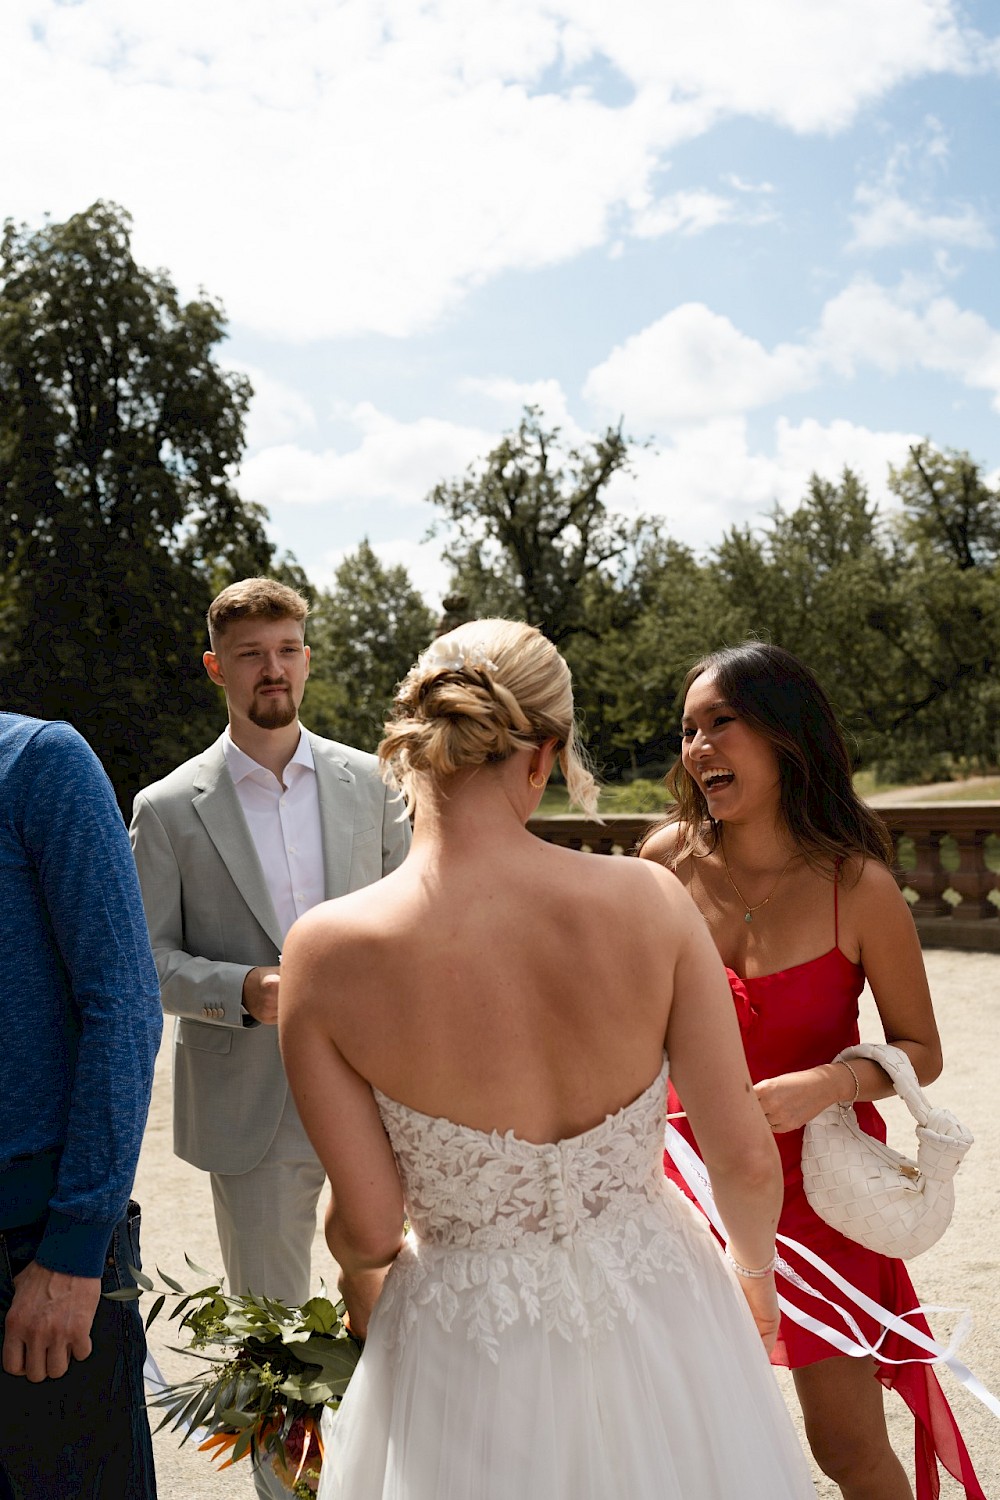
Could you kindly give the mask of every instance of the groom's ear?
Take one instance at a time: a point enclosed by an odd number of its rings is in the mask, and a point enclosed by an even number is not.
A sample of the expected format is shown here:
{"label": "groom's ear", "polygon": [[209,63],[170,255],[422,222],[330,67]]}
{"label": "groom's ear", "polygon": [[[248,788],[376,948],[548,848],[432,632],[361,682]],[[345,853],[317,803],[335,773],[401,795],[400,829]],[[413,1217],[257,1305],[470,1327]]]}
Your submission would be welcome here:
{"label": "groom's ear", "polygon": [[224,679],[216,653],[210,650],[203,653],[203,663],[206,671],[212,682],[221,687],[225,686]]}

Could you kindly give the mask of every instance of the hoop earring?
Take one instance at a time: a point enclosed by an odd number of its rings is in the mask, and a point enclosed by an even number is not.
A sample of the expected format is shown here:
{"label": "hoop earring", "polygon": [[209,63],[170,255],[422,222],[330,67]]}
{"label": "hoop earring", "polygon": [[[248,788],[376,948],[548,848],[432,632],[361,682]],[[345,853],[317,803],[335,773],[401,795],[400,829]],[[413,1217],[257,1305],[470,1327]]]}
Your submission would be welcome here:
{"label": "hoop earring", "polygon": [[542,790],[546,784],[547,778],[538,773],[531,773],[529,776],[529,783],[533,789]]}

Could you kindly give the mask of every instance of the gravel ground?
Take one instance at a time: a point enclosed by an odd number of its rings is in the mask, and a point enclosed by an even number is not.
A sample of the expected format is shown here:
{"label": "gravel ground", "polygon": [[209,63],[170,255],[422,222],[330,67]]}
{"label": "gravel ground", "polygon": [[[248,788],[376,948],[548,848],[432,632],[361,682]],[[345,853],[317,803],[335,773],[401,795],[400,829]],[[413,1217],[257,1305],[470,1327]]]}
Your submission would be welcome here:
{"label": "gravel ground", "polygon": [[[956,1215],[944,1239],[915,1263],[912,1276],[925,1306],[973,1311],[973,1327],[958,1355],[990,1390],[1000,1397],[1000,1344],[996,1332],[1000,1315],[1000,1183],[995,1166],[1000,1157],[1000,1115],[996,1108],[996,1081],[1000,1074],[1000,955],[931,950],[925,956],[945,1050],[945,1073],[930,1091],[932,1101],[952,1109],[977,1137],[959,1176]],[[157,1069],[150,1120],[138,1173],[136,1193],[143,1207],[144,1265],[153,1279],[157,1265],[184,1285],[193,1285],[184,1255],[212,1270],[220,1266],[207,1176],[175,1158],[171,1152],[169,1038],[165,1038]],[[218,1475],[205,1455],[178,1445],[176,1436],[166,1431],[154,1437],[160,1500],[232,1500],[255,1493],[246,1465]],[[989,1500],[1000,1500],[1000,1423],[945,1370],[941,1378],[966,1440]],[[169,1349],[175,1330],[162,1313],[150,1332],[150,1346],[167,1378],[179,1378],[191,1362]],[[912,1448],[912,1422],[900,1399],[889,1394],[885,1403],[895,1449],[908,1465]],[[891,1141],[912,1151],[912,1121],[899,1101],[887,1105]],[[335,1270],[317,1225],[314,1259],[315,1280],[334,1286]],[[863,1002],[862,1036],[877,1039],[882,1035],[868,994]],[[938,1336],[949,1334],[958,1314],[933,1312],[931,1321]],[[816,1473],[819,1500],[839,1500],[839,1491]],[[955,1500],[964,1492],[944,1474],[940,1500]],[[781,1371],[777,1376],[797,1422],[796,1405],[789,1378]]]}

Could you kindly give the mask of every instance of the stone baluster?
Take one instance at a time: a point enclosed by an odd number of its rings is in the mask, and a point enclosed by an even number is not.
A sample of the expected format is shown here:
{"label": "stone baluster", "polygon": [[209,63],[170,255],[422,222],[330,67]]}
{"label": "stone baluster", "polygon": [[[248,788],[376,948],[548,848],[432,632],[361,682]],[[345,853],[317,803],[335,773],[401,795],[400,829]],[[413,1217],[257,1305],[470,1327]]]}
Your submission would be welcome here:
{"label": "stone baluster", "polygon": [[955,829],[954,835],[959,855],[959,867],[949,875],[949,884],[964,899],[954,909],[954,915],[964,920],[997,919],[997,907],[987,898],[994,887],[995,878],[985,861],[985,846],[989,831],[983,828]]}

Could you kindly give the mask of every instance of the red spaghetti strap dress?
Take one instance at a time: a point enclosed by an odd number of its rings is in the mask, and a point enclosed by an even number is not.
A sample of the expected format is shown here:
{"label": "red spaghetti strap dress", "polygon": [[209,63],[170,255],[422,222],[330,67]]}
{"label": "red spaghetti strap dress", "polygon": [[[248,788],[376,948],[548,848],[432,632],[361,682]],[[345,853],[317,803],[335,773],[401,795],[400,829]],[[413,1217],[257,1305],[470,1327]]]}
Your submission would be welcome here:
{"label": "red spaghetti strap dress", "polygon": [[[858,1000],[866,980],[862,968],[848,960],[838,946],[836,884],[834,888],[835,945],[821,957],[769,975],[745,980],[727,968],[752,1081],[828,1063],[842,1049],[858,1041]],[[857,1288],[885,1308],[902,1315],[919,1304],[903,1262],[868,1250],[824,1223],[806,1202],[801,1173],[802,1130],[775,1135],[784,1173],[784,1198],[778,1232],[805,1245]],[[948,1402],[931,1365],[924,1363],[876,1363],[877,1375],[884,1386],[898,1392],[915,1416],[916,1500],[935,1500],[939,1493],[938,1460],[964,1487],[968,1500],[986,1500]],[[778,1341],[771,1357],[773,1364],[796,1368],[842,1353],[821,1337],[783,1315]],[[841,1307],[845,1305],[868,1341],[874,1343],[882,1331],[876,1320],[849,1302],[823,1275],[786,1246],[779,1246],[782,1255],[807,1283]],[[891,1329],[878,1346],[888,1359],[914,1360],[925,1353]],[[873,1104],[864,1101],[855,1108],[859,1124],[876,1138],[885,1140],[885,1125]],[[808,1313],[822,1306],[783,1279],[778,1286],[783,1296]],[[690,1197],[686,1184],[666,1155],[666,1173]],[[694,1147],[696,1143],[685,1119],[672,1122]],[[684,1108],[671,1087],[667,1107],[672,1114]],[[833,1309],[825,1309],[825,1321],[847,1333]],[[925,1319],[910,1319],[914,1327],[929,1333]]]}

